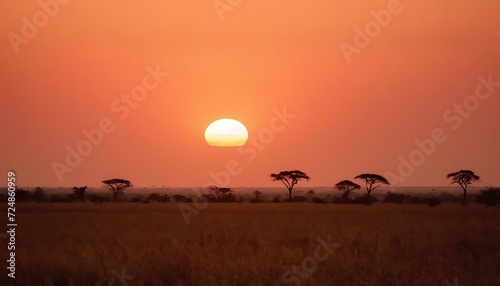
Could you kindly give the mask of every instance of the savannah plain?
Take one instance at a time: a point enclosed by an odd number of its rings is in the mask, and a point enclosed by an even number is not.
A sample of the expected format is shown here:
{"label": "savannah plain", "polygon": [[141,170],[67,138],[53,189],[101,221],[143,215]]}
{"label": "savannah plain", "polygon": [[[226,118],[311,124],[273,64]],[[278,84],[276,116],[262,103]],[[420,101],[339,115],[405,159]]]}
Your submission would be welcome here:
{"label": "savannah plain", "polygon": [[[0,271],[1,285],[277,285],[500,285],[500,208],[474,204],[465,207],[458,204],[445,203],[438,206],[378,203],[369,206],[361,205],[297,203],[211,203],[197,214],[190,217],[190,223],[186,224],[176,203],[44,203],[27,202],[16,205],[18,227],[16,235],[17,271],[15,280],[7,278],[5,266]],[[329,252],[322,248],[320,241],[336,244],[334,251]],[[5,248],[6,241],[2,241],[2,262],[7,259]],[[2,204],[0,210],[5,214],[6,206]],[[316,255],[319,247],[321,259]]]}

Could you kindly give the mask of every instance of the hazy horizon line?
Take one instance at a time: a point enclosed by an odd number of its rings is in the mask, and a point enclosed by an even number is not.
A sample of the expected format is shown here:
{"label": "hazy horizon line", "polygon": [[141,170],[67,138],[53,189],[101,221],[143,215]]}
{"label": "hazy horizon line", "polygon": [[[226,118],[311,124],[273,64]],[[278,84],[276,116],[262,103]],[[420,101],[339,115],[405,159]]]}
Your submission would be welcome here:
{"label": "hazy horizon line", "polygon": [[[192,189],[203,189],[206,187],[200,186],[134,186],[127,188],[130,189]],[[397,186],[382,186],[379,188],[387,188],[389,189],[394,188],[398,189],[405,188],[459,188],[461,187],[455,184],[453,185],[449,185],[419,185]],[[226,188],[237,189],[257,189],[261,188],[272,189],[280,189],[287,188],[284,186],[274,186],[270,187],[262,186],[239,186],[235,187],[225,186]],[[70,189],[76,186],[43,186],[37,185],[35,186],[28,186],[18,187],[21,189],[28,189],[40,187],[41,188],[64,189],[68,188]],[[332,186],[295,186],[293,190],[303,189],[326,188],[336,188],[333,184]],[[469,188],[499,187],[494,185],[469,185]],[[93,185],[87,185],[88,188],[107,188],[107,186],[101,185],[97,186]],[[0,186],[0,189],[7,189],[9,186]],[[360,189],[364,189],[363,185]]]}

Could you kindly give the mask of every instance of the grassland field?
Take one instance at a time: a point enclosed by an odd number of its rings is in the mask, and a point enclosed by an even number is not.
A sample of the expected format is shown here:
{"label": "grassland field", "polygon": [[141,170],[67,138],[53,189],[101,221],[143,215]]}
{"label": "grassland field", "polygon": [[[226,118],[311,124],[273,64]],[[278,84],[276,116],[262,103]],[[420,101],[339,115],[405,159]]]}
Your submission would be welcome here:
{"label": "grassland field", "polygon": [[[401,205],[377,203],[370,206],[329,204],[295,203],[230,204],[212,203],[190,218],[190,223],[186,224],[176,203],[115,203],[17,203],[16,208],[17,229],[16,238],[16,279],[7,278],[6,261],[8,257],[5,238],[0,242],[1,254],[0,285],[276,285],[449,285],[496,285],[500,285],[500,208],[475,205],[443,204],[433,208],[423,205]],[[331,252],[322,246],[321,241],[339,245]],[[0,212],[6,214],[6,206],[1,205]]]}

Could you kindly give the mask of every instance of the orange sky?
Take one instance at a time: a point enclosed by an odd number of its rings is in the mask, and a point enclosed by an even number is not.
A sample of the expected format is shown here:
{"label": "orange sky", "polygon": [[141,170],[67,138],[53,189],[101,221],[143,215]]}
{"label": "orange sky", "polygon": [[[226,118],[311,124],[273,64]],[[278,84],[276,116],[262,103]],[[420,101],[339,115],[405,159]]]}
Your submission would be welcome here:
{"label": "orange sky", "polygon": [[[313,179],[302,186],[329,186],[364,172],[399,175],[400,157],[408,159],[412,151],[418,166],[395,181],[399,185],[447,185],[446,173],[469,168],[481,176],[483,185],[500,185],[500,126],[500,83],[500,64],[499,1],[487,0],[474,3],[467,1],[307,1],[303,0],[285,1],[244,0],[227,11],[218,13],[213,3],[235,3],[239,1],[68,1],[42,0],[46,10],[36,1],[1,1],[0,58],[2,98],[1,110],[2,154],[0,165],[2,170],[16,170],[20,186],[51,186],[98,185],[101,180],[116,177],[128,178],[137,186],[200,186],[216,182],[209,173],[219,174],[219,183],[231,186],[282,186],[268,177],[270,173],[299,168]],[[253,141],[240,149],[210,147],[204,140],[204,130],[212,121],[225,117],[234,118],[245,124]],[[102,140],[73,168],[66,163],[67,146],[74,149],[86,138],[81,131],[98,128],[102,119],[109,124]],[[440,143],[420,161],[415,140],[429,139],[435,128],[441,128]],[[132,109],[122,100],[122,95],[142,89],[144,77],[150,89],[140,102],[130,102]],[[285,109],[291,115],[282,131],[269,133],[270,122],[276,125],[275,112]],[[363,29],[373,27],[365,47],[355,46],[356,27]],[[490,75],[494,84],[479,88],[481,94],[491,94],[479,100],[475,88]],[[383,27],[375,22],[373,12],[385,11],[390,7]],[[464,99],[472,111],[460,116],[453,108],[455,104],[464,104]],[[359,49],[347,58],[340,47],[343,43]],[[147,68],[160,70],[159,83],[150,76]],[[54,172],[54,164],[67,168]]]}

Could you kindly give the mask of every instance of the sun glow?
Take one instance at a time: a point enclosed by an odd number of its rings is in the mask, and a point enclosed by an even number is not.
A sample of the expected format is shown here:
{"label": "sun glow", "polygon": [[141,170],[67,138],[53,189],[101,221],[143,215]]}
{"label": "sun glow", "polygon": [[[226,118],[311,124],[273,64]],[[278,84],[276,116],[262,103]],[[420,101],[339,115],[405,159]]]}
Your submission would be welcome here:
{"label": "sun glow", "polygon": [[208,144],[212,146],[224,147],[228,147],[241,146],[245,144],[248,138],[248,132],[245,126],[237,120],[224,118],[217,120],[212,123],[206,128],[205,135],[205,139]]}

